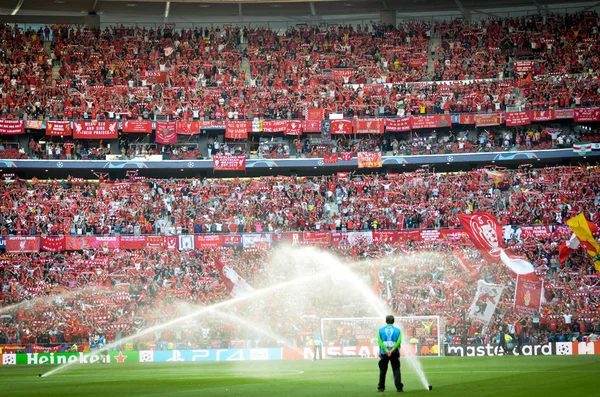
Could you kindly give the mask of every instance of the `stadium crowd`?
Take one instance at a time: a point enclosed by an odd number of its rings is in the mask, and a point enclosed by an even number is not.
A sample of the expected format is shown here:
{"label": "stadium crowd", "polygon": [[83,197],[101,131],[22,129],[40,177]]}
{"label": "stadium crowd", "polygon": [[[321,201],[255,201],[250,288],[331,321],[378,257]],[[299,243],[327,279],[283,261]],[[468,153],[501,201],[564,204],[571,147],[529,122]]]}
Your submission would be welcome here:
{"label": "stadium crowd", "polygon": [[[422,172],[382,176],[373,175],[308,178],[279,177],[244,180],[142,180],[93,183],[70,178],[63,181],[24,181],[2,182],[0,221],[3,235],[116,235],[259,232],[316,231],[373,231],[395,229],[457,228],[457,214],[484,210],[494,213],[503,225],[562,225],[566,219],[582,212],[593,222],[598,222],[597,207],[600,197],[596,168],[560,167],[535,169],[524,167],[516,170],[488,169],[453,174]],[[66,252],[25,254],[5,253],[1,259],[2,307],[0,343],[81,343],[104,337],[110,342],[162,321],[181,311],[179,300],[200,306],[226,300],[230,295],[214,264],[215,255],[228,263],[255,288],[265,287],[271,280],[262,272],[272,252],[268,247],[260,246],[251,249],[237,248],[186,251],[86,249]],[[592,330],[598,331],[598,278],[588,257],[577,253],[564,265],[558,264],[557,246],[570,236],[556,232],[541,239],[507,235],[506,246],[529,259],[546,283],[544,304],[541,313],[530,318],[515,318],[509,297],[504,299],[489,329],[463,320],[463,312],[471,305],[476,285],[452,253],[461,252],[478,270],[484,280],[507,285],[506,297],[514,296],[514,275],[501,265],[487,266],[468,241],[419,242],[412,241],[342,244],[323,247],[344,260],[372,286],[379,280],[380,294],[397,314],[409,315],[443,315],[445,336],[471,342],[484,338],[493,339],[501,327],[525,326],[529,340],[558,340],[587,337]],[[244,336],[234,321],[215,320],[208,331],[181,329],[143,337],[143,343],[186,342],[196,346],[237,344]],[[296,337],[316,326],[314,318],[343,315],[327,305],[314,305],[306,312],[307,318],[288,318],[269,312],[260,320],[276,332],[302,344]],[[388,263],[375,274],[373,262]],[[258,315],[247,308],[237,314]]]}

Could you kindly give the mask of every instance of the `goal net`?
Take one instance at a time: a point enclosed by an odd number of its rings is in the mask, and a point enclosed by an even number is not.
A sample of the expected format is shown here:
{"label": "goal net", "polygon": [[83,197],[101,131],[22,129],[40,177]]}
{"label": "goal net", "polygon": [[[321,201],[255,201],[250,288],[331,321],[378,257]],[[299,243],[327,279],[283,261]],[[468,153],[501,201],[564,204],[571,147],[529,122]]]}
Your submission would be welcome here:
{"label": "goal net", "polygon": [[[321,331],[323,339],[323,357],[335,358],[354,357],[379,357],[379,348],[377,340],[377,332],[385,324],[383,319],[379,317],[364,317],[360,318],[321,318]],[[439,316],[410,316],[406,317],[395,317],[395,325],[402,330],[402,354],[408,354],[416,356],[440,356],[441,337]]]}

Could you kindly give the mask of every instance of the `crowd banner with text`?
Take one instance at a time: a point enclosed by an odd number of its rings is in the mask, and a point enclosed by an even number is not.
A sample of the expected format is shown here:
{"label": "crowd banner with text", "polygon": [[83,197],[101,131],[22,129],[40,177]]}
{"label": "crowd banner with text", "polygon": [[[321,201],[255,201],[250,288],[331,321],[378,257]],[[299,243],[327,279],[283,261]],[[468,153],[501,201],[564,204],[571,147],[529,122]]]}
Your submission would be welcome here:
{"label": "crowd banner with text", "polygon": [[178,138],[177,138],[175,122],[156,122],[156,135],[155,142],[161,144],[172,144],[177,143]]}
{"label": "crowd banner with text", "polygon": [[531,120],[530,120],[528,112],[522,111],[524,112],[507,112],[506,115],[506,126],[518,126],[527,125],[531,124]]}
{"label": "crowd banner with text", "polygon": [[128,120],[122,122],[122,131],[125,133],[144,133],[148,134],[152,132],[152,122],[150,121]]}
{"label": "crowd banner with text", "polygon": [[16,135],[25,133],[24,120],[0,120],[0,135]]}
{"label": "crowd banner with text", "polygon": [[459,117],[459,124],[463,124],[468,125],[475,124],[475,115],[473,114],[460,114]]}
{"label": "crowd banner with text", "polygon": [[496,113],[490,113],[488,114],[477,114],[475,117],[475,123],[476,127],[480,127],[497,126],[501,124],[501,119],[500,114]]}
{"label": "crowd banner with text", "polygon": [[6,236],[6,252],[11,253],[32,253],[40,251],[40,237],[28,236]]}
{"label": "crowd banner with text", "polygon": [[114,121],[75,121],[74,123],[73,138],[78,139],[95,139],[99,140],[108,139],[118,139],[118,122]]}
{"label": "crowd banner with text", "polygon": [[355,134],[384,134],[385,120],[381,118],[375,118],[373,119],[356,119],[354,124],[355,126]]}
{"label": "crowd banner with text", "polygon": [[123,235],[125,236],[121,236],[120,243],[120,249],[128,249],[133,250],[140,249],[144,249],[147,247],[146,240],[146,236],[127,236]]}
{"label": "crowd banner with text", "polygon": [[529,274],[517,275],[517,278],[514,301],[514,311],[520,315],[531,315],[540,311],[541,305],[543,286],[544,285],[543,280],[539,279],[535,273],[531,273]]}
{"label": "crowd banner with text", "polygon": [[358,164],[358,168],[378,168],[382,167],[382,156],[381,152],[357,152]]}
{"label": "crowd banner with text", "polygon": [[45,237],[41,237],[41,250],[48,252],[61,252],[66,250],[66,236],[47,236]]}
{"label": "crowd banner with text", "polygon": [[213,169],[217,171],[242,171],[246,169],[246,156],[213,156]]}
{"label": "crowd banner with text", "polygon": [[542,122],[551,121],[555,120],[556,116],[555,111],[553,110],[531,110],[533,111],[529,111],[529,116],[532,122]]}
{"label": "crowd banner with text", "polygon": [[226,121],[226,128],[225,137],[229,139],[248,139],[248,132],[251,128],[251,122],[245,121]]}
{"label": "crowd banner with text", "polygon": [[411,121],[412,129],[421,129],[446,128],[451,127],[452,123],[451,115],[427,115],[425,116],[412,116]]}
{"label": "crowd banner with text", "polygon": [[600,122],[600,108],[575,108],[574,111],[574,122]]}
{"label": "crowd banner with text", "polygon": [[385,120],[385,127],[387,132],[406,132],[411,131],[412,128],[411,117],[404,117],[402,118],[397,118],[393,119],[389,118]]}
{"label": "crowd banner with text", "polygon": [[198,121],[186,122],[181,122],[177,121],[176,124],[175,131],[176,129],[176,134],[181,135],[195,135],[200,134],[200,122]]}
{"label": "crowd banner with text", "polygon": [[48,121],[46,126],[46,130],[45,134],[48,136],[71,136],[72,134],[71,121]]}
{"label": "crowd banner with text", "polygon": [[349,135],[353,133],[353,119],[338,119],[336,120],[330,120],[330,131],[332,135],[341,135],[339,134]]}

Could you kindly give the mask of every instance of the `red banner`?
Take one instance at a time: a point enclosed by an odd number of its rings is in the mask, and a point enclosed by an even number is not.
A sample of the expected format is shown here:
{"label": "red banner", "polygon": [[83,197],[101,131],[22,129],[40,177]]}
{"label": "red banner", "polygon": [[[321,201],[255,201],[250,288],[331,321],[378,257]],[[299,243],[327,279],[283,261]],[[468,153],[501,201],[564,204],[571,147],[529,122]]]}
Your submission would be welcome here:
{"label": "red banner", "polygon": [[164,240],[163,236],[146,236],[146,248],[151,249],[158,249],[162,250],[165,247]]}
{"label": "red banner", "polygon": [[5,247],[7,253],[22,253],[39,252],[40,248],[40,237],[34,237],[12,236],[7,236],[6,239],[6,249]]}
{"label": "red banner", "polygon": [[122,126],[122,131],[125,133],[152,133],[152,121],[138,121],[126,120],[128,121],[123,121]]}
{"label": "red banner", "polygon": [[377,168],[382,167],[382,156],[381,152],[357,152],[358,162],[358,168]]}
{"label": "red banner", "polygon": [[533,110],[529,112],[529,116],[532,122],[540,122],[551,121],[555,119],[555,111],[553,110]]}
{"label": "red banner", "polygon": [[507,112],[506,115],[506,126],[516,126],[527,125],[531,123],[528,112],[522,111],[524,112]]}
{"label": "red banner", "polygon": [[324,109],[320,108],[314,108],[312,109],[307,109],[306,118],[306,120],[318,121],[322,121],[324,118]]}
{"label": "red banner", "polygon": [[501,248],[503,248],[503,231],[501,226],[497,220],[492,214],[485,212],[479,212],[468,215],[458,215],[459,220],[465,231],[469,236],[476,247],[487,261],[491,263],[498,261],[500,258]]}
{"label": "red banner", "polygon": [[517,275],[517,279],[514,302],[514,309],[517,314],[522,315],[531,315],[535,313],[539,313],[541,304],[541,298],[543,287],[543,280],[540,280],[535,273],[528,273],[530,274]]}
{"label": "red banner", "polygon": [[475,124],[475,115],[473,114],[460,114],[459,117],[459,124]]}
{"label": "red banner", "polygon": [[251,126],[249,126],[247,121],[226,121],[226,127],[225,138],[232,139],[248,139],[248,131],[251,130]]}
{"label": "red banner", "polygon": [[357,119],[355,122],[355,134],[384,134],[385,120],[380,118],[375,119]]}
{"label": "red banner", "polygon": [[353,133],[353,124],[351,119],[339,119],[335,120],[330,120],[330,131],[332,135],[340,134],[344,134],[348,135]]}
{"label": "red banner", "polygon": [[343,161],[351,161],[353,156],[352,157],[352,152],[341,152],[340,157],[342,162]]}
{"label": "red banner", "polygon": [[158,71],[143,71],[145,72],[141,75],[142,79],[147,79],[154,78],[156,83],[161,84],[165,84],[166,82],[167,73],[166,72]]}
{"label": "red banner", "polygon": [[11,135],[24,134],[25,130],[23,120],[0,120],[0,135]]}
{"label": "red banner", "polygon": [[223,235],[223,246],[227,247],[232,246],[242,246],[242,236],[240,235]]}
{"label": "red banner", "polygon": [[48,121],[46,128],[46,136],[71,136],[72,134],[71,121]]}
{"label": "red banner", "polygon": [[324,154],[323,162],[326,164],[333,164],[338,162],[338,153],[334,153],[332,154]]}
{"label": "red banner", "polygon": [[61,252],[66,250],[66,240],[65,236],[51,236],[47,237],[41,237],[41,250],[51,252]]}
{"label": "red banner", "polygon": [[176,134],[181,135],[195,135],[200,133],[200,124],[197,120],[192,122],[176,122]]}
{"label": "red banner", "polygon": [[444,128],[451,127],[451,115],[430,115],[428,116],[414,116],[411,118],[412,128],[415,129],[440,128]]}
{"label": "red banner", "polygon": [[91,242],[92,248],[97,249],[115,250],[120,248],[120,236],[111,236],[109,237],[92,237]]}
{"label": "red banner", "polygon": [[600,122],[600,108],[575,108],[574,111],[574,118],[575,122]]}
{"label": "red banner", "polygon": [[372,236],[373,234],[373,241],[374,243],[378,243],[382,242],[385,243],[395,243],[397,239],[397,232],[395,231],[373,231]]}
{"label": "red banner", "polygon": [[304,133],[320,133],[322,128],[322,126],[321,121],[311,120],[303,120],[302,123],[302,129]]}
{"label": "red banner", "polygon": [[521,235],[520,234],[521,239],[531,239],[529,238],[540,239],[549,238],[553,235],[552,226],[524,226],[520,227]]}
{"label": "red banner", "polygon": [[403,117],[405,118],[386,119],[386,131],[391,132],[403,132],[410,131],[412,128],[411,117]]}
{"label": "red banner", "polygon": [[563,109],[558,109],[554,110],[556,119],[573,119],[574,117],[574,109],[570,108],[567,108]]}
{"label": "red banner", "polygon": [[201,250],[204,249],[213,249],[223,247],[223,235],[195,235],[195,249]]}
{"label": "red banner", "polygon": [[[262,123],[263,132],[267,133],[284,132],[288,129],[288,120],[264,120]],[[299,122],[296,123],[300,124]]]}
{"label": "red banner", "polygon": [[146,247],[146,236],[121,236],[120,243],[120,248],[123,249],[132,249],[130,250],[145,249]]}
{"label": "red banner", "polygon": [[200,128],[203,129],[224,129],[226,128],[225,123],[225,121],[217,120],[208,120],[206,121],[199,121]]}
{"label": "red banner", "polygon": [[286,130],[284,131],[285,135],[300,136],[302,135],[302,123],[299,121],[288,121]]}
{"label": "red banner", "polygon": [[514,64],[514,72],[517,73],[525,73],[529,72],[533,70],[534,62],[532,61],[515,61]]}
{"label": "red banner", "polygon": [[500,125],[500,117],[498,114],[494,113],[489,113],[491,114],[479,114],[475,115],[475,124],[477,127],[496,126]]}
{"label": "red banner", "polygon": [[91,243],[92,237],[84,236],[66,236],[66,247],[67,251],[75,251],[79,250],[93,248]]}
{"label": "red banner", "polygon": [[118,122],[114,121],[92,121],[88,122],[78,121],[74,121],[74,126],[73,137],[76,139],[97,139],[101,140],[106,139],[118,139]]}
{"label": "red banner", "polygon": [[175,122],[156,122],[156,135],[155,142],[161,144],[173,144],[177,142],[177,135],[175,131]]}
{"label": "red banner", "polygon": [[178,237],[176,236],[165,236],[164,239],[165,248],[170,251],[173,251],[178,249]]}
{"label": "red banner", "polygon": [[331,243],[331,236],[330,232],[303,232],[302,237],[303,242],[307,244],[329,246]]}
{"label": "red banner", "polygon": [[240,170],[242,171],[246,169],[246,160],[245,156],[213,156],[213,169],[221,171],[236,171]]}
{"label": "red banner", "polygon": [[25,123],[25,127],[26,129],[30,129],[41,130],[43,127],[43,121],[41,120],[26,120]]}

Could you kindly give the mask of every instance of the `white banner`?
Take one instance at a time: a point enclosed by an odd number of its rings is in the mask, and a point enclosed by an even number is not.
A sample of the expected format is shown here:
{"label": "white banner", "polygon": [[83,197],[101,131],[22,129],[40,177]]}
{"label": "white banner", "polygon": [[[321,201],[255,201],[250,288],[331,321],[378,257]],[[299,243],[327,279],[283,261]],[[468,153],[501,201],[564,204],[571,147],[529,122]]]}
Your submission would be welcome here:
{"label": "white banner", "polygon": [[194,250],[194,235],[180,235],[179,238],[179,249],[180,251],[189,250]]}
{"label": "white banner", "polygon": [[485,324],[488,324],[492,316],[493,315],[500,300],[504,287],[500,285],[486,283],[485,281],[479,280],[476,294],[470,309],[470,317],[480,321]]}

